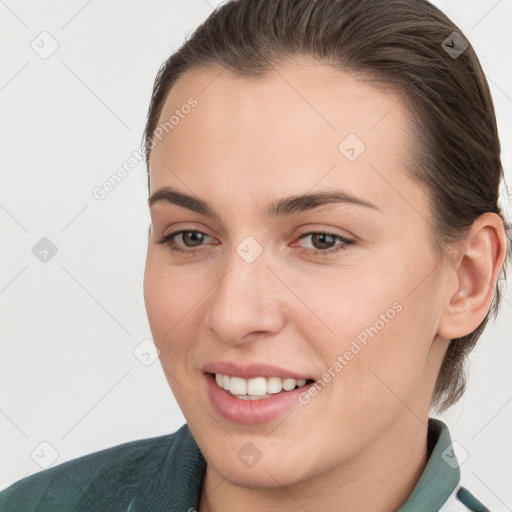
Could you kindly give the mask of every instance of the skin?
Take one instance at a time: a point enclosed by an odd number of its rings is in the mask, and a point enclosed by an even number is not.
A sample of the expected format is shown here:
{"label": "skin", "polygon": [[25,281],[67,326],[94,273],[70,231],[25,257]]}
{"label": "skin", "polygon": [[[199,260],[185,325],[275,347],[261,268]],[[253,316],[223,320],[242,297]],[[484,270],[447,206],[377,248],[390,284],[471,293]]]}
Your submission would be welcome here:
{"label": "skin", "polygon": [[[160,118],[164,122],[192,96],[199,102],[152,150],[150,160],[151,194],[165,185],[205,200],[220,218],[216,220],[176,205],[156,202],[152,207],[144,286],[145,302],[151,329],[169,385],[207,462],[199,511],[313,511],[338,510],[395,512],[412,491],[427,463],[427,422],[435,380],[450,338],[468,334],[484,319],[504,257],[505,237],[502,222],[496,214],[483,214],[450,260],[439,266],[430,239],[428,195],[404,173],[413,142],[408,138],[409,112],[400,95],[355,79],[352,75],[304,58],[284,63],[260,80],[249,80],[216,68],[187,71],[170,91]],[[226,421],[216,412],[207,397],[201,365],[211,361],[266,362],[320,378],[361,333],[397,302],[403,307],[307,405],[297,403],[290,413],[264,425],[239,425]],[[375,205],[378,209],[347,203],[338,203],[281,218],[269,218],[264,214],[267,203],[286,196],[329,189],[340,188]],[[157,239],[180,229],[205,233],[202,243],[180,235],[173,239],[180,248],[203,251],[190,255],[175,253]],[[337,147],[350,132],[357,135],[367,148],[355,161],[349,161]],[[253,263],[246,263],[235,250],[246,236],[252,236],[264,251]],[[325,242],[303,234],[331,231],[355,242],[327,256],[318,253],[343,244],[336,237]],[[252,468],[242,464],[236,454],[248,442],[252,442],[263,456]],[[318,257],[301,251],[316,249]]]}

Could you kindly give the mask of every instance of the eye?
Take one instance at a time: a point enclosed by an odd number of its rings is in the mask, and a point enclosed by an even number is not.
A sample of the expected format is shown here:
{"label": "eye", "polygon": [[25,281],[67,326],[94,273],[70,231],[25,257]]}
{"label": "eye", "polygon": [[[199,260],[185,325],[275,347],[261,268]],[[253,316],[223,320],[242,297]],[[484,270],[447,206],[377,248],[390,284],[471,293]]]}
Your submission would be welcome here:
{"label": "eye", "polygon": [[[310,237],[313,249],[302,249],[301,252],[307,255],[320,256],[326,256],[338,251],[346,249],[350,245],[354,243],[354,241],[336,233],[321,231],[323,232],[309,232],[302,235],[299,239],[300,240]],[[341,243],[337,245],[333,245],[337,240],[341,241]]]}
{"label": "eye", "polygon": [[[201,243],[207,238],[212,238],[204,233],[194,230],[181,230],[169,234],[157,240],[157,243],[167,245],[170,249],[172,251],[184,254],[196,253],[205,249],[206,248],[194,249],[194,247],[200,247]],[[186,248],[181,247],[176,243],[175,238],[179,238],[182,237],[182,243]],[[187,249],[187,247],[192,247],[192,249]]]}
{"label": "eye", "polygon": [[[197,253],[208,249],[207,247],[203,247],[202,244],[207,238],[212,238],[202,232],[195,230],[181,230],[169,234],[157,240],[157,243],[167,245],[171,251],[180,255],[185,255]],[[302,248],[300,251],[304,254],[314,256],[326,256],[338,251],[346,249],[350,245],[354,243],[354,241],[336,233],[322,231],[320,232],[308,232],[300,236],[299,241],[311,237],[311,240],[313,248],[307,249]],[[177,244],[176,239],[181,238],[181,246]],[[334,245],[337,239],[341,243]]]}

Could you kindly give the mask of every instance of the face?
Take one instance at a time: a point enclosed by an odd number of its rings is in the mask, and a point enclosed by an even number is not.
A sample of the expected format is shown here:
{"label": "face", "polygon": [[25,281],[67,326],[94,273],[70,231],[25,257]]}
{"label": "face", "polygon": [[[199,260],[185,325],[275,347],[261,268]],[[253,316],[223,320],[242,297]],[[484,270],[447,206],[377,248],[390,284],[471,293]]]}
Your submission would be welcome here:
{"label": "face", "polygon": [[[179,202],[176,195],[152,202],[144,291],[149,322],[166,377],[200,449],[216,472],[237,485],[273,487],[310,478],[361,455],[399,426],[411,428],[427,416],[433,386],[446,345],[435,333],[447,291],[430,242],[430,213],[426,193],[406,175],[407,156],[412,152],[409,114],[400,96],[319,63],[304,60],[287,63],[256,81],[216,69],[186,71],[169,93],[159,121],[168,127],[158,132],[150,160],[151,195],[165,187],[200,200],[197,204]],[[204,366],[220,361],[234,364],[217,372],[231,375],[255,362],[279,367],[283,373],[317,381],[301,388],[253,401],[235,398],[220,389]],[[307,200],[284,201],[290,197],[336,192],[339,200]]]}

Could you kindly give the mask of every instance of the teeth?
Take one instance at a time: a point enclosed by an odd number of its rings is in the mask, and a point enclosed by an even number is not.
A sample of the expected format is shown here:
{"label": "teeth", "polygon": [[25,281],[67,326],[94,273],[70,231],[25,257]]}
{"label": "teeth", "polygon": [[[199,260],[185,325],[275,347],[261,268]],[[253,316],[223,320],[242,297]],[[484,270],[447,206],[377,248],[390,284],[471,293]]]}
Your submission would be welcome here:
{"label": "teeth", "polygon": [[254,400],[262,398],[267,398],[272,394],[280,393],[283,390],[288,391],[293,390],[296,386],[301,387],[305,385],[306,381],[305,379],[298,380],[290,378],[271,377],[267,379],[263,377],[259,377],[248,379],[226,375],[219,374],[215,374],[215,378],[217,385],[239,398],[247,400]]}
{"label": "teeth", "polygon": [[239,379],[247,383],[247,389],[246,393],[236,393],[234,389],[230,386],[229,391],[233,394],[246,394],[254,396],[262,396],[267,394],[267,385],[265,377],[258,377],[247,380],[245,379]]}
{"label": "teeth", "polygon": [[291,378],[284,378],[283,381],[282,385],[285,390],[288,391],[289,391],[295,388],[297,382],[295,379]]}
{"label": "teeth", "polygon": [[282,390],[282,379],[278,377],[270,377],[267,382],[267,391],[269,394],[273,394],[278,393]]}
{"label": "teeth", "polygon": [[[237,377],[230,377],[229,388],[229,389],[232,394],[241,395],[246,395],[247,393],[247,381],[244,379]],[[254,394],[256,393],[252,393],[250,394]]]}

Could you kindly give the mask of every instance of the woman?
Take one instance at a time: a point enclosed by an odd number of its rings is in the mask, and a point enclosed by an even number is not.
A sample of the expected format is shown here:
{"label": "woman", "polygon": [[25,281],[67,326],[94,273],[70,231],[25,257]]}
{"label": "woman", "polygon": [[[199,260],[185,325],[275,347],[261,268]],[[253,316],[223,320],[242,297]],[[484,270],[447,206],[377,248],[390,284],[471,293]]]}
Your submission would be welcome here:
{"label": "woman", "polygon": [[460,471],[446,424],[429,416],[430,409],[446,410],[464,394],[464,362],[500,301],[499,277],[507,257],[507,225],[497,200],[502,171],[499,142],[491,96],[477,57],[459,29],[425,0],[237,0],[219,7],[162,67],[156,79],[145,132],[151,219],[144,285],[146,309],[162,367],[187,423],[173,434],[128,443],[75,459],[17,482],[0,494],[0,510],[197,510],[204,512],[244,510],[300,510],[387,511],[487,510],[470,491],[459,485]]}

